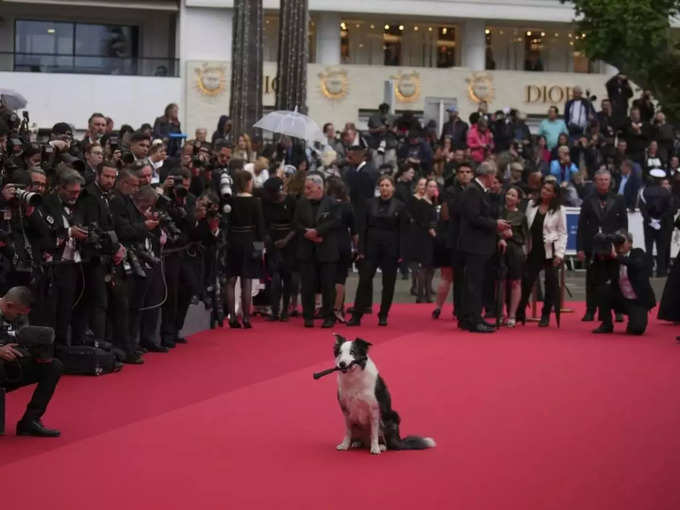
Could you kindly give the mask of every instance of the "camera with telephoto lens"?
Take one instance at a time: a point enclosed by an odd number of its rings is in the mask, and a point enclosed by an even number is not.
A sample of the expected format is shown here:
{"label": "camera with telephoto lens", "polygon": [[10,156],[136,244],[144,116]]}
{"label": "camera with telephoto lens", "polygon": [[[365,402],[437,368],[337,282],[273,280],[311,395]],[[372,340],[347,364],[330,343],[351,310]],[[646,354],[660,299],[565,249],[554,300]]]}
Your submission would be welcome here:
{"label": "camera with telephoto lens", "polygon": [[118,236],[115,231],[105,231],[100,228],[96,222],[93,222],[86,228],[88,235],[84,242],[85,245],[91,247],[102,254],[113,255],[118,250],[119,244]]}
{"label": "camera with telephoto lens", "polygon": [[159,227],[163,229],[168,237],[170,241],[174,242],[182,236],[182,232],[177,226],[169,214],[165,211],[158,211],[157,214],[157,218],[156,218],[159,223]]}
{"label": "camera with telephoto lens", "polygon": [[593,252],[596,257],[604,258],[609,256],[611,254],[612,250],[626,242],[626,236],[620,233],[606,234],[598,231],[593,240]]}
{"label": "camera with telephoto lens", "polygon": [[137,276],[141,278],[146,278],[147,274],[138,258],[136,253],[134,249],[127,248],[127,256],[124,262],[123,267],[126,275],[133,275]]}
{"label": "camera with telephoto lens", "polygon": [[141,244],[137,244],[133,249],[137,256],[140,261],[146,264],[150,267],[156,264],[160,264],[161,260],[148,250]]}
{"label": "camera with telephoto lens", "polygon": [[29,206],[35,207],[39,206],[42,202],[42,197],[39,193],[26,191],[24,186],[20,185],[14,185],[15,189],[14,194],[14,199],[19,202],[23,203]]}
{"label": "camera with telephoto lens", "polygon": [[233,192],[232,193],[233,180],[227,168],[222,168],[217,171],[219,192],[220,198],[227,198],[231,196]]}
{"label": "camera with telephoto lens", "polygon": [[9,336],[14,335],[14,342],[19,345],[15,349],[22,353],[24,357],[30,357],[37,360],[49,361],[52,357],[52,347],[56,336],[52,327],[28,326],[24,326],[15,332],[8,332]]}

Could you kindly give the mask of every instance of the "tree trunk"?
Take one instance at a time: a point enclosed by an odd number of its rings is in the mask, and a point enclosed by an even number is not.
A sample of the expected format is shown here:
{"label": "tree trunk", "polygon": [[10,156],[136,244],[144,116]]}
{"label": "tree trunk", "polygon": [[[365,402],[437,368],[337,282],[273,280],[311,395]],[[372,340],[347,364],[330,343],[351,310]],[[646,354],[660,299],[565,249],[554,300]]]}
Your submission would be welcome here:
{"label": "tree trunk", "polygon": [[308,0],[280,0],[280,20],[278,56],[276,110],[293,110],[297,107],[298,111],[307,114],[306,92],[307,85],[308,37]]}
{"label": "tree trunk", "polygon": [[253,139],[259,139],[259,130],[251,126],[262,117],[262,99],[263,33],[262,29],[263,15],[262,0],[235,0],[234,5],[231,89],[230,104],[230,114],[232,122],[233,139],[235,143],[241,134],[247,134]]}

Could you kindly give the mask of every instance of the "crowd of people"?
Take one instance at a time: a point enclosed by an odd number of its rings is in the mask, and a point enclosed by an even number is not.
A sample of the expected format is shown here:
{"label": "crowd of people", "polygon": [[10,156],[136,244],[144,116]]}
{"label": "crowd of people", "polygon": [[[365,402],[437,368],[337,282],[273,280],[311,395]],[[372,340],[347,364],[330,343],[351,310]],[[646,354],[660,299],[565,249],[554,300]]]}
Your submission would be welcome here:
{"label": "crowd of people", "polygon": [[[628,107],[633,93],[625,76],[617,75],[607,83],[608,97],[601,101],[599,111],[578,86],[561,114],[557,106],[551,106],[536,135],[532,134],[522,113],[508,108],[491,113],[484,101],[465,121],[454,106],[440,131],[434,121],[424,125],[411,113],[393,115],[388,104],[381,104],[363,132],[350,122],[338,133],[331,122],[322,126],[327,143],[309,145],[282,135],[269,144],[233,131],[229,116],[222,116],[211,138],[204,127],[184,142],[177,106],[171,103],[153,125],[115,127],[111,116],[92,113],[83,139],[76,139],[72,126],[57,122],[44,140],[37,139],[14,113],[0,106],[1,223],[0,228],[0,293],[24,310],[33,325],[53,327],[57,346],[87,345],[94,339],[109,339],[121,363],[142,364],[145,352],[167,352],[186,340],[180,335],[190,303],[204,302],[212,311],[212,325],[225,321],[232,328],[252,328],[251,315],[255,310],[270,321],[287,321],[301,313],[304,327],[332,327],[339,321],[355,327],[371,312],[374,276],[380,269],[383,286],[377,324],[387,326],[397,278],[411,279],[411,293],[417,303],[435,303],[430,317],[439,319],[449,294],[453,289],[453,313],[461,329],[482,333],[496,332],[498,323],[511,328],[526,322],[526,309],[540,273],[545,275],[540,326],[549,327],[551,312],[560,306],[558,272],[563,265],[567,241],[565,205],[581,207],[577,239],[578,257],[586,269],[587,309],[583,321],[602,320],[595,333],[612,332],[612,313],[628,315],[627,333],[643,334],[655,298],[649,282],[652,267],[663,277],[670,267],[670,241],[680,200],[680,138],[646,91]],[[627,212],[637,208],[643,212],[646,252],[633,249]],[[16,358],[9,335],[0,340],[0,359],[6,363]],[[345,284],[351,269],[359,269],[357,295],[346,297]],[[677,302],[669,293],[662,318],[680,320]],[[26,420],[28,430],[41,434],[40,405]],[[5,333],[16,328],[0,302]],[[441,274],[434,290],[435,270]]]}

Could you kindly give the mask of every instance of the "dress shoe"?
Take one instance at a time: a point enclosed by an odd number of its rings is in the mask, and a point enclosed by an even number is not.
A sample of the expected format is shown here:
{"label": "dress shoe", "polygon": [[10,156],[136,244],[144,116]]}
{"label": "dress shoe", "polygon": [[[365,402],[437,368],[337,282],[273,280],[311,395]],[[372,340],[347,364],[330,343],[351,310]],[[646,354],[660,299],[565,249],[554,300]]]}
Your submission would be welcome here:
{"label": "dress shoe", "polygon": [[136,350],[141,354],[146,354],[150,350],[148,346],[144,345],[139,345]]}
{"label": "dress shoe", "polygon": [[624,317],[622,313],[616,313],[615,316],[615,322],[620,323],[624,322]]}
{"label": "dress shoe", "polygon": [[304,322],[304,327],[307,328],[312,328],[314,327],[314,323],[313,320],[305,319]]}
{"label": "dress shoe", "polygon": [[606,334],[613,333],[613,326],[610,324],[606,324],[602,323],[599,327],[592,331],[592,333],[599,334]]}
{"label": "dress shoe", "polygon": [[174,341],[168,340],[162,340],[161,343],[162,346],[168,348],[168,349],[172,349],[176,347],[176,345]]}
{"label": "dress shoe", "polygon": [[124,358],[122,361],[125,364],[134,364],[139,365],[144,364],[144,359],[140,356],[136,354],[132,354]]}
{"label": "dress shoe", "polygon": [[440,308],[436,308],[432,313],[432,319],[438,319],[440,316],[441,310]]}
{"label": "dress shoe", "polygon": [[584,322],[589,322],[594,321],[594,312],[588,311],[586,313],[581,320]]}
{"label": "dress shoe", "polygon": [[335,326],[336,321],[334,318],[330,318],[330,317],[324,320],[321,327],[324,328],[331,328]]}
{"label": "dress shoe", "polygon": [[152,344],[148,344],[150,345],[145,345],[144,347],[147,351],[148,352],[165,353],[169,352],[169,348],[159,345],[159,346]]}
{"label": "dress shoe", "polygon": [[549,316],[542,316],[538,324],[538,327],[548,327],[549,325]]}
{"label": "dress shoe", "polygon": [[252,324],[250,323],[249,319],[244,318],[242,321],[242,325],[244,329],[250,329],[252,328]]}
{"label": "dress shoe", "polygon": [[387,317],[379,317],[378,324],[378,326],[380,326],[384,327],[388,325],[387,321]]}
{"label": "dress shoe", "polygon": [[175,339],[175,343],[180,344],[186,344],[189,342],[183,337],[178,337]]}
{"label": "dress shoe", "polygon": [[241,323],[237,320],[239,319],[230,319],[229,322],[229,327],[235,329],[241,328]]}
{"label": "dress shoe", "polygon": [[280,320],[280,318],[278,314],[272,314],[265,317],[265,321],[270,322],[275,322]]}
{"label": "dress shoe", "polygon": [[289,320],[289,316],[287,312],[282,312],[280,316],[280,321],[283,322],[288,322]]}
{"label": "dress shoe", "polygon": [[352,316],[349,321],[347,321],[346,325],[352,327],[361,325],[361,317],[357,315],[352,315]]}
{"label": "dress shoe", "polygon": [[481,322],[484,326],[495,329],[495,324],[489,323],[482,319]]}
{"label": "dress shoe", "polygon": [[36,420],[26,421],[22,420],[17,423],[16,432],[18,436],[53,437],[59,437],[61,433],[57,430],[49,429],[45,427],[39,419],[34,419]]}
{"label": "dress shoe", "polygon": [[484,323],[481,322],[477,324],[468,329],[468,331],[478,333],[492,333],[496,331],[495,327],[490,327]]}

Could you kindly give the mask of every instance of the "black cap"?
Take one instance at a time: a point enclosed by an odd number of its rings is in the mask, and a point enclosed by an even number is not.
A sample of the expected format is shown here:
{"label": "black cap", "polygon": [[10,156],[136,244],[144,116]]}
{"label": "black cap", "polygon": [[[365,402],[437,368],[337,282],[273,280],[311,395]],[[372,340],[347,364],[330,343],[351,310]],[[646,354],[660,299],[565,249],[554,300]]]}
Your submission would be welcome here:
{"label": "black cap", "polygon": [[70,125],[64,122],[59,122],[54,125],[51,132],[54,135],[63,135],[65,134],[73,136],[73,131]]}
{"label": "black cap", "polygon": [[263,188],[265,192],[272,194],[282,191],[283,187],[283,180],[278,177],[271,177],[265,181],[263,185]]}

